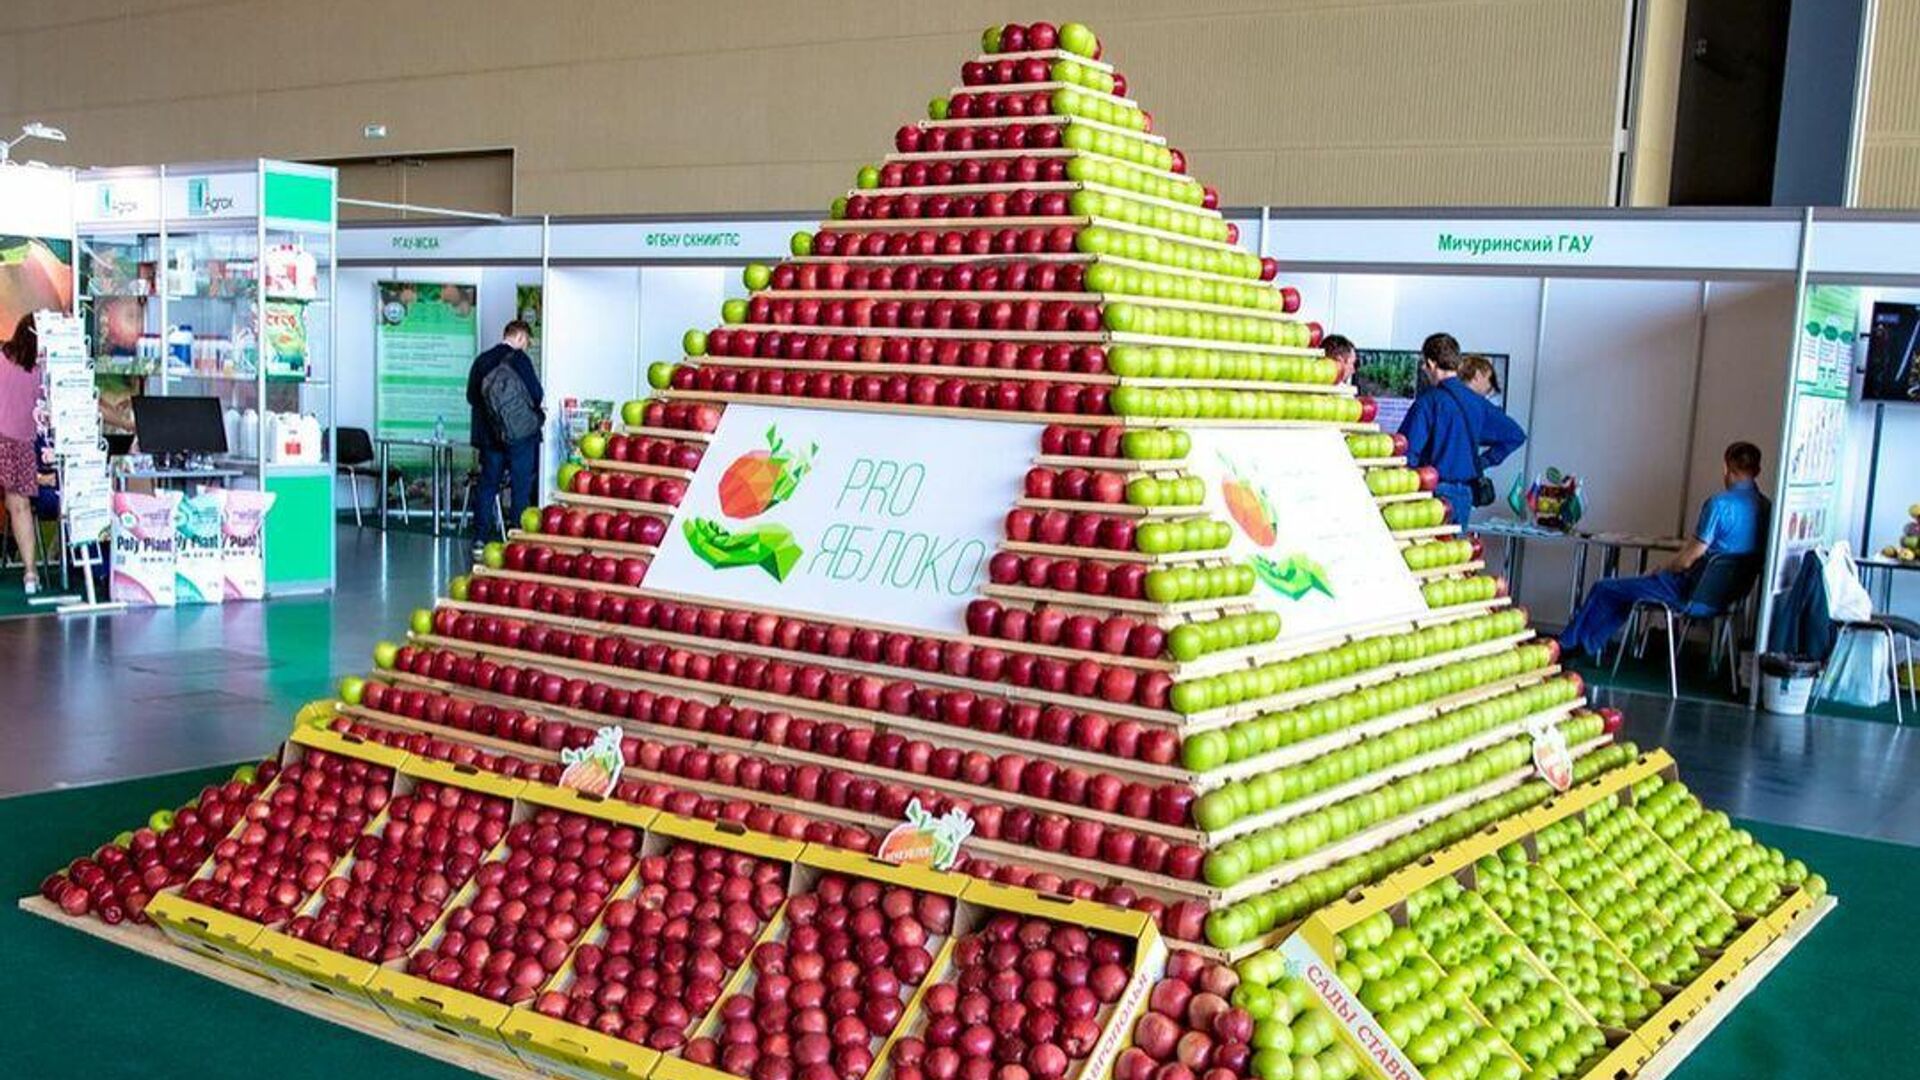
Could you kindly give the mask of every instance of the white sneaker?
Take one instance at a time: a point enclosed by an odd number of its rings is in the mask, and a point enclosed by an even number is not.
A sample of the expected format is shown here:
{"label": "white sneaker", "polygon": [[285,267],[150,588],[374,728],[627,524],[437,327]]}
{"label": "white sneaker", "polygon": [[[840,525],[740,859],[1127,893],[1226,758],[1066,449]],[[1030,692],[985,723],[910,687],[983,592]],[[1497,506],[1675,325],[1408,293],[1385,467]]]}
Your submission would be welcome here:
{"label": "white sneaker", "polygon": [[23,580],[23,590],[25,595],[30,597],[35,595],[39,592],[40,586],[37,578],[27,578]]}

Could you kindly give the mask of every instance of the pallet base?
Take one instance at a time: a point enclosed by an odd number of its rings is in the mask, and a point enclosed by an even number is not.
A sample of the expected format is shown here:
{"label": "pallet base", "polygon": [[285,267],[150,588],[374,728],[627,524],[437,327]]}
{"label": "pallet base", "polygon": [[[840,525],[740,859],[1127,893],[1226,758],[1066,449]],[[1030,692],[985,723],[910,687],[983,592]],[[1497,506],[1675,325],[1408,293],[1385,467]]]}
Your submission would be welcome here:
{"label": "pallet base", "polygon": [[1635,1074],[1635,1080],[1663,1080],[1674,1073],[1685,1059],[1706,1040],[1717,1027],[1811,932],[1838,904],[1837,898],[1829,895],[1814,903],[1788,930],[1753,957],[1723,990],[1689,1019],[1672,1038],[1662,1044]]}
{"label": "pallet base", "polygon": [[72,918],[40,896],[20,899],[19,909],[77,931],[325,1021],[495,1080],[540,1080],[547,1075],[521,1065],[477,1052],[466,1046],[401,1026],[371,1007],[356,1007],[310,992],[300,990],[230,966],[172,944],[156,928],[125,924],[111,927],[94,918]]}

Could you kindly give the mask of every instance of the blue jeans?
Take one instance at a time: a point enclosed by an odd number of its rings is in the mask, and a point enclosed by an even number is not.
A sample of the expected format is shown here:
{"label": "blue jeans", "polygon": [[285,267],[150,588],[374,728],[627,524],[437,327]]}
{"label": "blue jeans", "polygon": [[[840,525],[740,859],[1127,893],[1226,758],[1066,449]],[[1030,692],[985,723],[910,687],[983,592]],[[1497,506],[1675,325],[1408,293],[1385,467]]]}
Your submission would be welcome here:
{"label": "blue jeans", "polygon": [[1448,503],[1452,511],[1452,523],[1464,530],[1469,523],[1473,506],[1471,485],[1446,482],[1442,482],[1436,485],[1432,494]]}
{"label": "blue jeans", "polygon": [[1597,659],[1613,636],[1625,624],[1633,604],[1639,600],[1656,600],[1681,609],[1690,588],[1688,575],[1664,570],[1648,576],[1606,579],[1596,583],[1579,609],[1573,616],[1560,639],[1563,649],[1570,655],[1585,653]]}
{"label": "blue jeans", "polygon": [[480,470],[477,488],[473,497],[477,501],[472,517],[473,539],[477,544],[504,537],[504,528],[495,519],[495,495],[502,490],[503,472],[506,480],[508,528],[517,523],[522,511],[531,504],[538,465],[540,441],[536,436],[505,448],[480,448],[478,452]]}

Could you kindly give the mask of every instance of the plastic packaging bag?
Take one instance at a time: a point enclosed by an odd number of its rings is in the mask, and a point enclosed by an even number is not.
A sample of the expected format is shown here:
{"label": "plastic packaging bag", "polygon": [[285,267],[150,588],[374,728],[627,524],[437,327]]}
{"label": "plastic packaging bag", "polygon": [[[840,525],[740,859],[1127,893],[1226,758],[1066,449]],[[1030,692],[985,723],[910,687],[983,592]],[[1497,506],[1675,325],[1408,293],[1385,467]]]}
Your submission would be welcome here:
{"label": "plastic packaging bag", "polygon": [[1829,660],[1816,695],[1819,700],[1831,700],[1858,707],[1873,708],[1887,703],[1890,692],[1890,666],[1893,661],[1886,635],[1878,633],[1853,633],[1846,636]]}
{"label": "plastic packaging bag", "polygon": [[1830,618],[1837,622],[1867,621],[1873,614],[1872,600],[1861,581],[1847,541],[1837,541],[1825,554],[1823,560],[1823,577],[1826,590]]}

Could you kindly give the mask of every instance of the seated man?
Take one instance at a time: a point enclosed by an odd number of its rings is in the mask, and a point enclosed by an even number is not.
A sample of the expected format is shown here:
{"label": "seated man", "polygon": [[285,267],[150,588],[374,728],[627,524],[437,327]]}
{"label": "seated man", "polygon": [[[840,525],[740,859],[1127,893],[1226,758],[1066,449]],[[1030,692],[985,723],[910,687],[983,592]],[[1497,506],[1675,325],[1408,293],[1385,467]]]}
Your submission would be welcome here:
{"label": "seated man", "polygon": [[1693,537],[1662,570],[1649,576],[1607,579],[1596,583],[1560,638],[1563,650],[1573,656],[1584,652],[1597,660],[1611,638],[1624,624],[1635,600],[1654,600],[1678,607],[1684,602],[1707,555],[1747,555],[1759,558],[1764,550],[1771,508],[1769,499],[1757,489],[1761,463],[1761,451],[1749,442],[1734,442],[1724,451],[1723,490],[1704,501]]}

